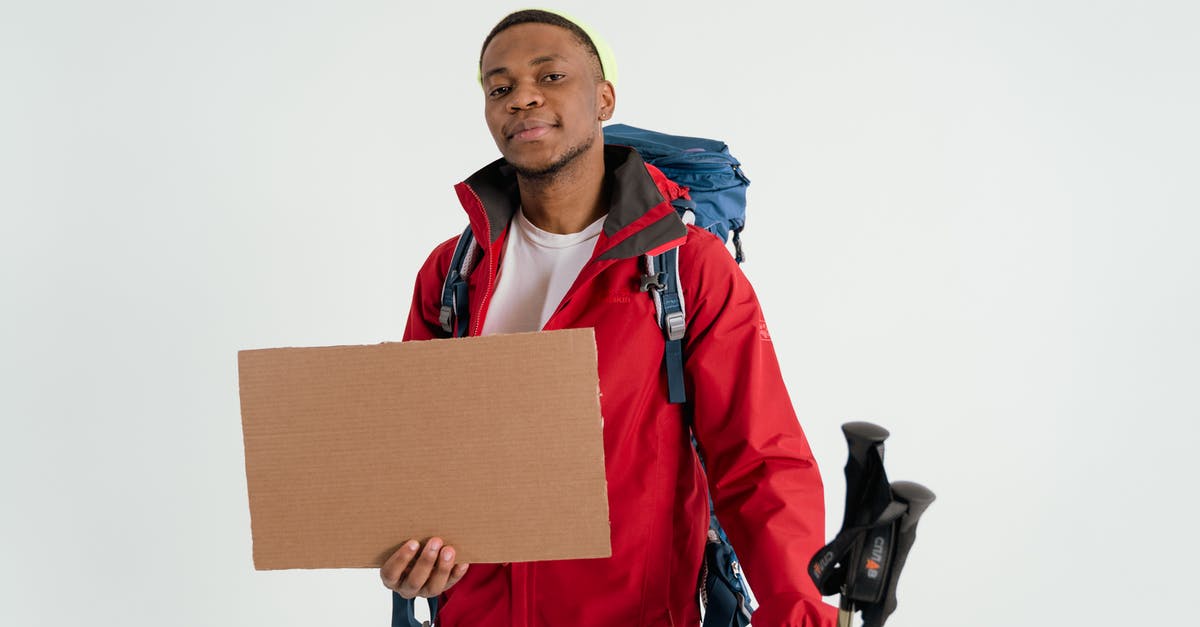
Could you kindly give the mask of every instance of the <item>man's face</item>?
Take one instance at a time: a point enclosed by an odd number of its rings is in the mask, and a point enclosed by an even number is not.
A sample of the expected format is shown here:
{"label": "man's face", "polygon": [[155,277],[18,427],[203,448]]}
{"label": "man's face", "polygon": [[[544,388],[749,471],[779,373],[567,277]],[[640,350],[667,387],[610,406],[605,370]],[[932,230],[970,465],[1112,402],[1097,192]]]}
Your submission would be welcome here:
{"label": "man's face", "polygon": [[530,177],[551,176],[589,150],[599,150],[603,142],[597,142],[601,118],[611,114],[614,102],[611,83],[597,80],[595,62],[586,48],[567,29],[545,24],[521,24],[503,31],[490,42],[482,57],[482,67],[486,122],[499,150],[506,160],[522,174]]}

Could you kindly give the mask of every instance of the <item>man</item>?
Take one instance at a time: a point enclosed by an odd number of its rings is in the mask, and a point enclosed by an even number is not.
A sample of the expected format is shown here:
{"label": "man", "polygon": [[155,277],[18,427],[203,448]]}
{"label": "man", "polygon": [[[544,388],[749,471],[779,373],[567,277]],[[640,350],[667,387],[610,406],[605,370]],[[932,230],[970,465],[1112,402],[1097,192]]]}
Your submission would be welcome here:
{"label": "man", "polygon": [[[823,543],[823,484],[788,397],[754,292],[718,238],[679,219],[669,201],[686,193],[628,148],[603,145],[601,122],[612,116],[616,95],[590,37],[576,25],[553,13],[525,10],[502,19],[485,41],[479,59],[487,125],[503,157],[455,187],[481,249],[470,276],[470,335],[593,326],[597,342],[613,554],[611,558],[502,564],[455,564],[454,551],[438,538],[407,543],[379,571],[386,586],[407,598],[439,596],[439,625],[535,626],[698,625],[697,588],[709,521],[705,477],[690,445],[689,426],[705,454],[716,511],[741,559],[760,604],[753,621],[760,627],[832,625],[832,608],[823,604],[806,573],[807,560]],[[680,246],[680,277],[687,307],[686,380],[690,405],[669,404],[663,366],[663,338],[650,297],[639,290],[642,256]],[[439,320],[441,288],[457,238],[438,245],[418,274],[405,340],[446,337]],[[513,364],[494,365],[520,376]]]}

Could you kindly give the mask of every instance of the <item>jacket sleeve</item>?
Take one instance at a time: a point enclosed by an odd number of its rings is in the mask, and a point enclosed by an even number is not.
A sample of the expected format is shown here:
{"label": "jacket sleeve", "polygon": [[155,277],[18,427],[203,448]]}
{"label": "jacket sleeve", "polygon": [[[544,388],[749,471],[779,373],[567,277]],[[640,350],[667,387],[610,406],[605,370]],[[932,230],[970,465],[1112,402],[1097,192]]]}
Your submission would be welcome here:
{"label": "jacket sleeve", "polygon": [[680,273],[684,283],[688,331],[685,368],[693,410],[693,429],[705,459],[709,486],[717,515],[743,565],[759,606],[752,622],[769,626],[822,627],[834,625],[836,609],[824,603],[807,574],[808,559],[824,545],[824,495],[818,467],[792,407],[755,292],[718,239],[693,231],[681,252]]}
{"label": "jacket sleeve", "polygon": [[440,312],[441,290],[449,264],[452,251],[457,242],[457,238],[452,238],[436,247],[430,254],[418,272],[416,277],[411,304],[402,341],[442,338],[450,336],[441,327],[438,317]]}

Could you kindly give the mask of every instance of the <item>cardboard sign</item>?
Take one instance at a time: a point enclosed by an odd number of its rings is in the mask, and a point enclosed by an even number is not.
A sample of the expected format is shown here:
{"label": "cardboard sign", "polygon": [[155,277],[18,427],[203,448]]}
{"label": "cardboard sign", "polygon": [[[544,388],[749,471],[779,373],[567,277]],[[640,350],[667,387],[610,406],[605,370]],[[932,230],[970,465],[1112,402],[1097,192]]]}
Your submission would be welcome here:
{"label": "cardboard sign", "polygon": [[459,562],[504,562],[611,556],[595,342],[591,328],[560,331],[373,345],[247,350],[238,353],[241,402],[255,569],[378,567],[407,539],[439,536],[456,549]]}

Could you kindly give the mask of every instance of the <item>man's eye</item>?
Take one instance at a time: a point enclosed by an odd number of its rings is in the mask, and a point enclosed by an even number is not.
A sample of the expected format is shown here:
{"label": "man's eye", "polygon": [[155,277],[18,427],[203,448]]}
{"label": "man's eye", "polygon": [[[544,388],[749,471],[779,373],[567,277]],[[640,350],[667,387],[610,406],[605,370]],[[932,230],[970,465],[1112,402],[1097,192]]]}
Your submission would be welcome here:
{"label": "man's eye", "polygon": [[507,86],[502,86],[492,89],[489,93],[489,97],[496,97],[501,96],[507,93],[510,88]]}
{"label": "man's eye", "polygon": [[552,82],[560,80],[566,76],[562,73],[551,73],[543,77],[543,81],[544,80]]}

